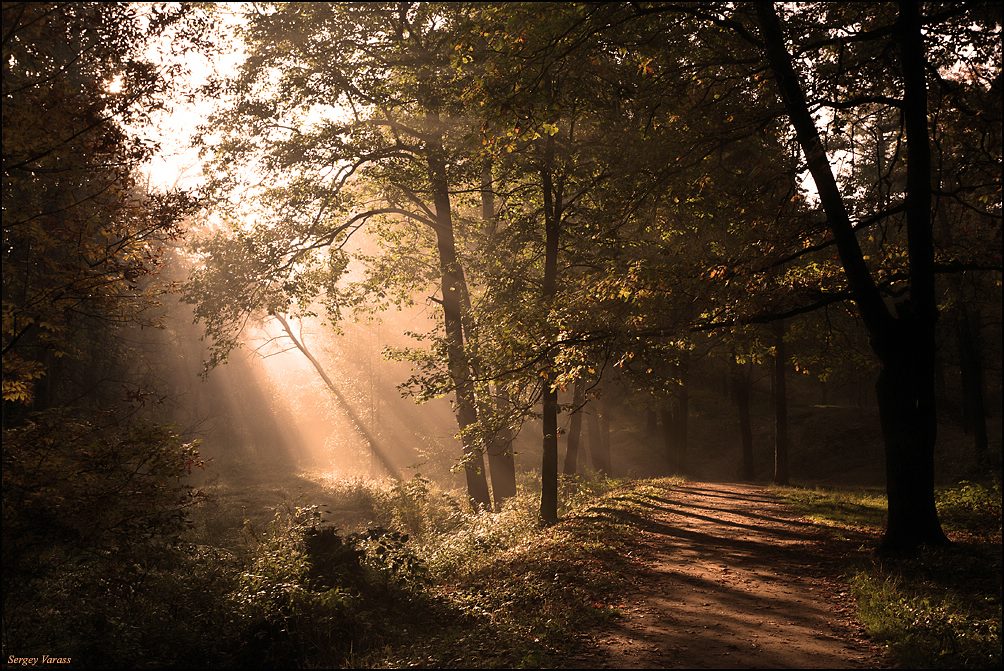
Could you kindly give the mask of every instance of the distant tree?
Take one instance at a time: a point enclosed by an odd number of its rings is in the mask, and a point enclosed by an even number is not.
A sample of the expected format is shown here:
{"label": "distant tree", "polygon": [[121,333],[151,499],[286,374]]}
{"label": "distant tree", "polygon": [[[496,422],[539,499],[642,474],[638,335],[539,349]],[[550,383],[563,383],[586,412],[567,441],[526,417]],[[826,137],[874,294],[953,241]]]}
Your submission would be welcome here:
{"label": "distant tree", "polygon": [[386,449],[367,427],[329,375],[321,363],[306,345],[302,333],[302,328],[299,336],[293,329],[291,325],[284,315],[276,314],[270,316],[281,325],[283,333],[304,356],[309,361],[355,429],[364,439],[370,452],[380,464],[381,468],[394,479],[400,481],[402,477],[399,471],[390,459]]}

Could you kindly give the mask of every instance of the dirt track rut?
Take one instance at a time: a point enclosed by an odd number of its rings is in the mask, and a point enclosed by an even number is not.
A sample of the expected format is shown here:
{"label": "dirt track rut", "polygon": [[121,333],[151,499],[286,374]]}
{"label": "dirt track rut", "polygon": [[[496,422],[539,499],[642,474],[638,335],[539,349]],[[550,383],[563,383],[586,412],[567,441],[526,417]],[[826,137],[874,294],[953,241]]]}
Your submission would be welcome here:
{"label": "dirt track rut", "polygon": [[617,607],[625,615],[614,626],[588,634],[585,652],[567,661],[566,667],[643,668],[878,668],[886,666],[878,648],[869,642],[853,618],[853,603],[839,574],[846,554],[867,552],[868,537],[842,538],[832,531],[799,518],[765,488],[751,485],[687,482],[643,498],[644,514],[599,508],[593,513],[627,518],[640,528],[637,547],[631,550],[640,561],[636,589],[624,594]]}

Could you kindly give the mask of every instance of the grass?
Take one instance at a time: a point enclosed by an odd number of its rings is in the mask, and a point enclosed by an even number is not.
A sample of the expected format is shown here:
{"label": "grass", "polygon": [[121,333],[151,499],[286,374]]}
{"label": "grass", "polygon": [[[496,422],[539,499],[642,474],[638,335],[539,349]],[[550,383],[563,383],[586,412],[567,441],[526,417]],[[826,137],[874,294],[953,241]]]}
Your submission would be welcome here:
{"label": "grass", "polygon": [[470,512],[462,493],[444,491],[428,480],[420,477],[399,484],[293,479],[287,482],[216,484],[196,523],[192,536],[204,544],[214,537],[233,551],[237,589],[221,597],[235,614],[225,647],[234,664],[339,668],[345,667],[532,668],[555,666],[580,645],[576,635],[618,616],[618,602],[637,561],[625,551],[638,530],[615,515],[618,510],[641,512],[646,491],[657,492],[659,483],[628,484],[603,478],[562,478],[560,524],[542,529],[538,520],[539,495],[527,481],[519,484],[519,493],[499,512]]}
{"label": "grass", "polygon": [[808,518],[818,523],[842,528],[868,531],[881,528],[884,523],[886,512],[886,501],[884,492],[868,489],[852,489],[779,487],[774,490]]}
{"label": "grass", "polygon": [[469,526],[439,541],[429,564],[436,581],[431,589],[441,608],[438,619],[429,622],[430,627],[409,631],[410,641],[399,640],[383,650],[353,661],[360,666],[390,667],[427,666],[443,668],[543,668],[559,666],[577,645],[576,634],[618,617],[617,603],[627,584],[633,559],[624,551],[638,530],[612,515],[596,515],[593,510],[640,510],[647,488],[659,485],[626,486],[611,482],[566,481],[564,500],[572,502],[559,524],[541,531],[536,520],[536,497],[522,494],[501,513],[483,514]]}
{"label": "grass", "polygon": [[[872,558],[863,564],[848,566],[848,579],[858,605],[858,618],[875,639],[884,642],[898,665],[911,668],[999,668],[1001,664],[1001,495],[999,482],[990,485],[964,482],[937,491],[938,509],[944,528],[955,543],[948,548],[925,548],[910,558]],[[809,518],[838,528],[869,532],[877,537],[885,523],[885,496],[871,490],[777,488],[778,494]]]}

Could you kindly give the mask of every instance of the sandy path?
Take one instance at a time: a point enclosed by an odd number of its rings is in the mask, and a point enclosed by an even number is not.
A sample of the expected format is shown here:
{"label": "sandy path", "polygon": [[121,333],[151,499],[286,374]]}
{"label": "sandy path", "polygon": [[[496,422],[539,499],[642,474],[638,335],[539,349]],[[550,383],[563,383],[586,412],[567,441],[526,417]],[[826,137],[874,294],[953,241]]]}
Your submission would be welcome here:
{"label": "sandy path", "polygon": [[587,635],[585,652],[565,662],[568,668],[875,668],[885,666],[877,648],[869,644],[852,618],[853,605],[839,578],[839,560],[848,553],[863,552],[867,537],[841,539],[829,531],[800,519],[765,489],[754,485],[691,483],[665,488],[662,494],[644,497],[645,515],[601,508],[595,514],[629,520],[641,529],[636,555],[643,567],[633,590],[617,604],[624,615],[613,627]]}

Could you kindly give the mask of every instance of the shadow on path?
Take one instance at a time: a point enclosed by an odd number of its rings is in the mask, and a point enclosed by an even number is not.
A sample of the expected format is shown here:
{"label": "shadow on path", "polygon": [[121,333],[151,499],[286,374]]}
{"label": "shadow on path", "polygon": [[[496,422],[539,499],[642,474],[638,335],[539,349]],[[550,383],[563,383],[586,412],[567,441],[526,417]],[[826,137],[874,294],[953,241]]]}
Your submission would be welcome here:
{"label": "shadow on path", "polygon": [[591,632],[591,649],[567,661],[566,667],[645,668],[879,668],[883,660],[853,620],[853,605],[838,573],[848,553],[867,553],[868,535],[840,539],[829,529],[798,518],[763,487],[740,484],[687,483],[675,486],[665,482],[659,494],[627,495],[613,499],[629,509],[602,505],[591,508],[583,519],[623,522],[639,529],[639,543],[631,552],[639,561],[634,591],[613,605],[624,615],[614,626]]}

